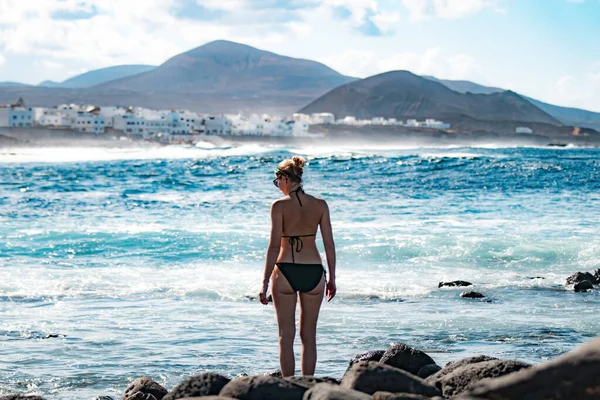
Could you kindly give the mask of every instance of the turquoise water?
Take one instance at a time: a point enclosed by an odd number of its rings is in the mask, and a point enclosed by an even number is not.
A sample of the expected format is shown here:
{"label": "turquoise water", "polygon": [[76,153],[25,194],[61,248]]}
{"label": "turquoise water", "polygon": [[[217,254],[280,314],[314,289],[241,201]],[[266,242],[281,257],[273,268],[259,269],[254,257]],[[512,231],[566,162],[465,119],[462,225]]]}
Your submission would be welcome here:
{"label": "turquoise water", "polygon": [[[234,376],[240,373],[258,374],[277,368],[277,332],[273,308],[250,299],[259,292],[269,228],[269,205],[279,194],[272,184],[272,171],[280,160],[297,153],[308,157],[305,191],[327,199],[330,206],[338,255],[338,296],[322,308],[318,334],[319,350],[318,375],[341,376],[350,357],[359,351],[382,348],[398,340],[428,352],[439,364],[478,353],[540,363],[600,334],[599,291],[578,294],[564,289],[565,278],[573,272],[600,269],[600,149],[479,148],[424,148],[374,149],[290,148],[249,145],[221,149],[168,147],[151,149],[0,149],[0,393],[38,393],[53,399],[82,399],[102,395],[120,396],[130,379],[147,374],[169,388],[187,376],[209,370]],[[439,280],[468,280],[491,302],[461,299],[460,288],[436,288]]]}

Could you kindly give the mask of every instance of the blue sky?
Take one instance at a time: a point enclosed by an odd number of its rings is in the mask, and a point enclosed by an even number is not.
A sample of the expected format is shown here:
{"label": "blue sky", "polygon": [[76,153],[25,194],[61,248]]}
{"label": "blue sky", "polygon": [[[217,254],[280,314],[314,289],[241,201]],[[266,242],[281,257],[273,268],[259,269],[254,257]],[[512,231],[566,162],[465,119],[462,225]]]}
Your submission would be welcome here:
{"label": "blue sky", "polygon": [[216,39],[236,41],[289,56],[318,60],[347,75],[363,77],[391,70],[406,69],[415,73],[449,79],[466,79],[487,85],[505,88],[554,104],[600,110],[600,0],[143,0],[0,0],[0,81],[38,83],[44,80],[61,81],[88,70],[122,64],[159,64],[177,54]]}

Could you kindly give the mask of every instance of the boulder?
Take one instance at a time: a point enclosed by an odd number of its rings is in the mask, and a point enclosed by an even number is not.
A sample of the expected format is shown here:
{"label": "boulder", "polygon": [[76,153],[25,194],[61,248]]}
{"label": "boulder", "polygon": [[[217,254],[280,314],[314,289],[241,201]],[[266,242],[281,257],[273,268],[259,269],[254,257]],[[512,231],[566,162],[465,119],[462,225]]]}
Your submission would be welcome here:
{"label": "boulder", "polygon": [[100,396],[98,397],[97,397],[93,400],[116,400],[113,397],[109,396]]}
{"label": "boulder", "polygon": [[547,400],[570,399],[584,400],[600,398],[600,346],[600,336],[573,351],[558,357],[548,363],[542,364],[499,378],[482,381],[473,386],[467,395],[484,399],[543,399]]}
{"label": "boulder", "polygon": [[425,379],[441,370],[442,368],[436,364],[428,364],[419,369],[417,376],[423,379]]}
{"label": "boulder", "polygon": [[494,378],[510,374],[532,366],[532,365],[518,361],[506,360],[493,360],[469,364],[457,368],[440,379],[436,383],[437,388],[441,390],[444,397],[454,397],[466,391],[475,385],[479,381],[485,378]]}
{"label": "boulder", "polygon": [[189,397],[196,397],[218,395],[224,386],[229,383],[230,379],[218,374],[211,372],[210,372],[190,377],[181,382],[164,397],[163,400],[174,400]]}
{"label": "boulder", "polygon": [[406,371],[381,363],[370,361],[362,361],[352,366],[352,367],[342,379],[341,387],[356,390],[366,393],[372,394],[378,391],[398,392],[402,392],[432,396],[440,395],[440,391],[420,378]]}
{"label": "boulder", "polygon": [[447,363],[446,366],[439,371],[425,379],[427,383],[439,388],[438,383],[444,376],[452,372],[456,369],[470,364],[486,361],[498,360],[498,358],[488,356],[484,355],[478,355],[470,357]]}
{"label": "boulder", "polygon": [[189,397],[181,399],[182,400],[237,400],[230,397],[218,396],[203,396],[201,397]]}
{"label": "boulder", "polygon": [[[586,280],[593,284],[597,284],[600,283],[600,282],[597,277],[598,276],[593,275],[590,273],[586,272],[582,273],[583,272],[578,272],[568,277],[566,280],[567,285],[573,285],[575,284]],[[599,270],[595,272],[598,274],[600,270]]]}
{"label": "boulder", "polygon": [[457,281],[445,282],[439,282],[438,287],[438,288],[445,287],[461,287],[472,286],[472,283],[466,281],[462,281],[458,280]]}
{"label": "boulder", "polygon": [[579,282],[574,285],[574,291],[577,292],[586,292],[589,290],[593,290],[594,286],[593,285],[590,281],[586,280],[584,280]]}
{"label": "boulder", "polygon": [[152,397],[157,400],[161,400],[168,392],[165,388],[148,377],[142,377],[136,379],[129,384],[122,397],[122,400],[153,400]]}
{"label": "boulder", "polygon": [[414,375],[417,375],[420,369],[426,365],[431,364],[435,364],[435,361],[425,353],[419,350],[410,347],[402,343],[395,343],[385,352],[379,361],[380,362],[405,371],[409,372]]}
{"label": "boulder", "polygon": [[430,397],[415,394],[403,393],[379,392],[375,392],[371,400],[430,400]]}
{"label": "boulder", "polygon": [[313,376],[293,376],[284,378],[285,380],[310,388],[320,383],[328,383],[332,384],[339,385],[339,381],[335,378],[325,377],[321,378]]}
{"label": "boulder", "polygon": [[326,383],[319,383],[313,387],[304,394],[303,400],[369,400],[373,397],[365,393],[347,388],[343,388],[337,385]]}
{"label": "boulder", "polygon": [[356,355],[351,359],[349,363],[349,367],[361,361],[380,361],[385,352],[385,350],[370,350],[372,351],[368,351],[360,353]]}
{"label": "boulder", "polygon": [[304,394],[307,390],[306,386],[299,385],[290,381],[280,378],[269,376],[251,376],[247,377],[242,377],[232,380],[219,392],[219,396],[230,397],[241,400],[298,400],[302,399]]}
{"label": "boulder", "polygon": [[486,296],[482,294],[481,293],[472,291],[467,291],[469,292],[462,292],[460,295],[460,297],[465,298],[483,298]]}
{"label": "boulder", "polygon": [[26,395],[7,395],[5,396],[0,396],[0,400],[45,400],[45,399],[39,396],[31,395],[32,396]]}
{"label": "boulder", "polygon": [[600,269],[597,269],[594,274],[594,276],[596,279],[597,284],[600,284]]}

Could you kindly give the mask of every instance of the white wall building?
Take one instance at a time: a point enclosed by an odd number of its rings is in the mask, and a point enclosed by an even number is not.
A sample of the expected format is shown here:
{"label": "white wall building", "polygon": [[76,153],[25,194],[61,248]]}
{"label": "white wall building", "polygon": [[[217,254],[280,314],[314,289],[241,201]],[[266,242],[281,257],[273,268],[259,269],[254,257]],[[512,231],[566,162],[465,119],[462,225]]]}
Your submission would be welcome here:
{"label": "white wall building", "polygon": [[18,99],[17,103],[0,107],[0,126],[5,127],[32,127],[34,120],[33,108],[26,106],[22,98]]}
{"label": "white wall building", "polygon": [[517,127],[516,129],[516,133],[521,134],[533,134],[533,130],[531,128],[527,127]]}
{"label": "white wall building", "polygon": [[82,111],[78,112],[76,116],[73,120],[71,126],[72,129],[81,132],[88,132],[97,134],[104,133],[106,125],[104,117],[98,113],[99,109],[95,109],[88,111],[90,112]]}
{"label": "white wall building", "polygon": [[311,123],[314,124],[331,124],[335,123],[335,118],[334,114],[330,113],[313,113],[311,116]]}

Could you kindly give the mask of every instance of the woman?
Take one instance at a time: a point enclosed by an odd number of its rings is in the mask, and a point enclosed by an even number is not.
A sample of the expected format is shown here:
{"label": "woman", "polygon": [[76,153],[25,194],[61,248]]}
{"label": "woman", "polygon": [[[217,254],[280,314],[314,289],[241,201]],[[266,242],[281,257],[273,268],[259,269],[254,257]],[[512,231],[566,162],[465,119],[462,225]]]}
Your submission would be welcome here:
{"label": "woman", "polygon": [[[271,232],[269,246],[267,251],[262,291],[259,296],[261,303],[268,304],[267,293],[270,277],[273,283],[272,292],[279,330],[279,351],[281,372],[284,377],[294,375],[295,365],[293,346],[295,335],[295,314],[297,299],[300,303],[300,334],[302,345],[302,354],[301,359],[302,375],[314,375],[317,355],[316,344],[316,331],[318,315],[326,287],[328,302],[336,295],[335,272],[335,250],[328,206],[325,201],[305,193],[302,187],[302,178],[305,159],[295,155],[291,160],[281,162],[275,172],[274,183],[286,196],[274,202],[271,207]],[[326,275],[316,243],[316,232],[320,226],[329,272],[329,278],[326,282]]]}

